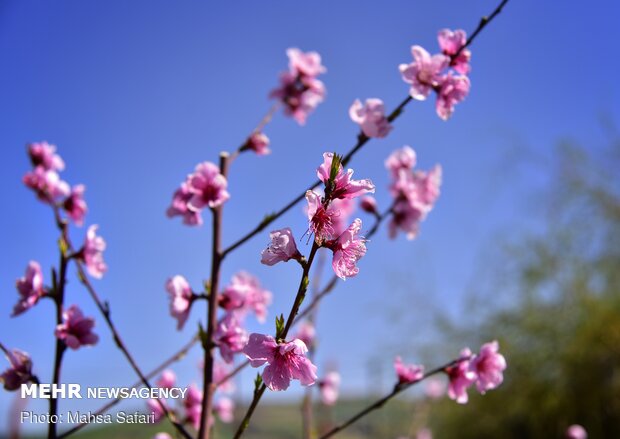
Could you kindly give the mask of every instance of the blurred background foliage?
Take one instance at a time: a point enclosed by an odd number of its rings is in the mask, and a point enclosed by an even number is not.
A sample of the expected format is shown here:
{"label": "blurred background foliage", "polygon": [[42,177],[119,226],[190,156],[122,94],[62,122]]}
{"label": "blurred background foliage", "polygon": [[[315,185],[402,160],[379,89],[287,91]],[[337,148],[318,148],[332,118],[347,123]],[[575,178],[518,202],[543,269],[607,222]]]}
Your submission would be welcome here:
{"label": "blurred background foliage", "polygon": [[[576,423],[583,425],[591,438],[619,438],[620,434],[620,197],[618,173],[620,162],[620,137],[614,135],[609,147],[598,153],[565,141],[556,149],[549,187],[534,195],[546,201],[544,231],[527,236],[508,236],[491,266],[495,274],[488,293],[476,294],[470,305],[476,321],[473,325],[466,319],[459,324],[442,321],[443,332],[454,346],[467,344],[472,347],[496,337],[509,364],[503,385],[485,396],[471,395],[469,404],[460,407],[447,399],[435,406],[430,415],[430,425],[435,438],[561,438],[569,425]],[[533,214],[524,210],[523,215]]]}

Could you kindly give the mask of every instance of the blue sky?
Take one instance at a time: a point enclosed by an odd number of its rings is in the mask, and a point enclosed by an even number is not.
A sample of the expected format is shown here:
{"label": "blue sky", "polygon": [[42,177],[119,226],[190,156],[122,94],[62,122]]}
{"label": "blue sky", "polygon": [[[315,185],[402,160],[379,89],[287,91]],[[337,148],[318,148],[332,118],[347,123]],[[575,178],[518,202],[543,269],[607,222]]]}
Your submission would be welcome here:
{"label": "blue sky", "polygon": [[[287,64],[286,47],[320,51],[329,72],[323,77],[329,95],[303,128],[279,113],[267,129],[274,154],[263,158],[245,154],[232,166],[230,180],[231,200],[225,206],[224,244],[233,242],[267,213],[279,208],[311,181],[324,151],[346,152],[353,144],[357,130],[347,113],[354,98],[381,97],[390,109],[406,96],[407,88],[396,67],[410,60],[410,45],[418,44],[437,51],[436,31],[444,27],[474,29],[480,17],[495,8],[496,0],[353,2],[187,2],[185,1],[7,1],[0,3],[0,117],[3,122],[0,139],[5,166],[0,177],[4,207],[0,222],[2,253],[0,257],[0,341],[32,353],[36,372],[46,381],[50,375],[53,340],[52,303],[44,302],[17,319],[8,317],[17,297],[13,285],[31,258],[39,261],[47,274],[56,260],[55,233],[50,212],[20,182],[28,167],[24,144],[42,139],[56,144],[66,163],[65,180],[87,185],[88,223],[97,223],[108,244],[109,273],[95,285],[111,304],[113,317],[144,370],[152,368],[188,338],[205,309],[197,305],[184,332],[178,333],[168,311],[164,282],[170,275],[184,274],[196,288],[209,274],[210,228],[189,228],[163,215],[174,190],[199,161],[216,160],[219,151],[235,149],[271,105],[266,96]],[[471,94],[447,123],[436,117],[432,102],[410,104],[387,139],[371,141],[351,163],[357,177],[374,179],[380,206],[389,203],[384,158],[393,150],[407,143],[416,149],[421,169],[441,162],[444,172],[443,194],[416,241],[390,240],[382,232],[371,241],[358,278],[343,283],[321,308],[319,366],[334,361],[347,371],[342,387],[350,393],[367,389],[367,360],[384,352],[383,369],[389,370],[396,345],[407,360],[416,360],[429,335],[427,309],[443,309],[460,320],[463,299],[479,267],[481,254],[501,240],[536,227],[544,200],[535,196],[547,183],[545,168],[522,166],[532,154],[551,159],[556,141],[570,137],[594,149],[605,142],[598,115],[618,116],[618,47],[611,33],[620,8],[616,2],[546,2],[513,0],[472,46]],[[98,319],[99,346],[66,354],[63,379],[88,385],[125,385],[135,378],[114,346],[103,323]],[[300,273],[291,263],[268,268],[259,264],[259,253],[267,242],[267,230],[227,259],[223,268],[224,284],[240,268],[256,274],[275,297],[271,315],[289,310]],[[300,204],[274,225],[292,227],[297,237],[307,229]],[[68,303],[79,303],[88,315],[97,315],[85,292],[75,280],[68,287]],[[185,383],[199,379],[197,349],[176,369]],[[0,420],[5,420],[11,396],[0,391]],[[397,329],[387,326],[389,309],[401,309]],[[250,330],[273,332],[270,323],[263,329],[251,321]],[[83,401],[76,407],[95,408],[97,402]],[[269,395],[270,399],[299,394],[297,384],[289,395]],[[74,239],[81,242],[84,230],[74,229]],[[253,372],[244,376],[246,392]]]}

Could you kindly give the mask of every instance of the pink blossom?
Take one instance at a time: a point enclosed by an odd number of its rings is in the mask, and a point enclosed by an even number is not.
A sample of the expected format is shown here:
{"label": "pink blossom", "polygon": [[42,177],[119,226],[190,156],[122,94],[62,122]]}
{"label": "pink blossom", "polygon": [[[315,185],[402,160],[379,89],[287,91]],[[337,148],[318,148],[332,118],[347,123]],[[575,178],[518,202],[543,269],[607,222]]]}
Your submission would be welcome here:
{"label": "pink blossom", "polygon": [[64,342],[67,347],[76,350],[82,346],[95,345],[98,341],[98,336],[92,332],[95,322],[92,317],[84,317],[82,312],[76,304],[63,311],[63,322],[56,327],[55,336]]}
{"label": "pink blossom", "polygon": [[347,230],[340,235],[337,240],[326,245],[334,251],[333,256],[332,267],[337,276],[344,280],[349,277],[352,277],[358,274],[359,269],[356,265],[359,260],[365,255],[366,251],[365,239],[359,235],[362,226],[362,222],[359,218],[354,220]]}
{"label": "pink blossom", "polygon": [[371,196],[364,196],[360,201],[360,208],[364,211],[368,213],[374,214],[378,214],[378,208],[377,203],[375,198]]}
{"label": "pink blossom", "polygon": [[324,100],[325,94],[325,88],[323,83],[317,79],[318,75],[327,71],[321,64],[320,54],[313,52],[303,53],[299,49],[287,49],[287,54],[289,58],[289,71],[283,72],[280,76],[280,86],[271,92],[270,97],[278,99],[284,104],[284,108],[285,114],[292,116],[300,125],[304,124],[309,114]]}
{"label": "pink blossom", "polygon": [[[361,180],[352,180],[353,170],[349,169],[345,172],[341,164],[339,164],[336,176],[333,181],[333,186],[329,192],[330,199],[347,198],[354,198],[369,193],[374,193],[375,187],[371,180],[367,179]],[[317,170],[317,177],[327,186],[329,183],[332,164],[334,153],[327,152],[323,154],[324,161]]]}
{"label": "pink blossom", "polygon": [[271,151],[269,148],[270,141],[268,137],[264,133],[260,132],[255,132],[247,139],[246,143],[242,149],[249,149],[253,151],[258,155],[268,155]]}
{"label": "pink blossom", "polygon": [[331,406],[335,404],[338,398],[339,394],[339,390],[341,379],[340,374],[336,371],[330,371],[319,381],[319,385],[321,400],[324,405]]}
{"label": "pink blossom", "polygon": [[177,320],[177,329],[181,331],[189,315],[194,296],[190,286],[186,279],[182,275],[177,275],[167,280],[166,285],[166,289],[170,297],[170,315]]}
{"label": "pink blossom", "polygon": [[232,393],[235,389],[235,385],[232,379],[227,378],[231,371],[226,365],[226,364],[219,361],[214,362],[213,376],[213,380],[217,385],[217,389],[222,392],[227,393]]}
{"label": "pink blossom", "polygon": [[423,428],[419,430],[416,435],[416,439],[431,439],[433,438],[431,430],[427,428]]}
{"label": "pink blossom", "polygon": [[253,333],[243,351],[249,359],[252,367],[259,367],[268,362],[263,372],[262,377],[265,384],[272,390],[277,391],[285,390],[289,387],[291,379],[298,379],[302,385],[307,386],[314,384],[317,379],[316,368],[306,356],[307,348],[303,341],[296,339],[290,342],[277,343],[273,337],[261,334]]}
{"label": "pink blossom", "polygon": [[304,125],[308,117],[324,99],[326,94],[324,84],[318,79],[311,77],[299,76],[289,72],[283,72],[280,76],[280,86],[271,92],[270,97],[280,100],[284,105],[284,113],[297,121],[299,125]]}
{"label": "pink blossom", "polygon": [[412,383],[418,381],[424,377],[424,367],[420,365],[411,364],[405,365],[399,356],[396,356],[394,363],[394,367],[398,378],[400,383]]}
{"label": "pink blossom", "polygon": [[35,142],[28,145],[28,153],[32,164],[35,168],[40,166],[46,170],[62,171],[65,166],[64,162],[60,156],[56,152],[56,146],[52,145],[45,141],[41,142]]}
{"label": "pink blossom", "polygon": [[241,327],[234,313],[228,311],[219,321],[214,336],[214,342],[219,348],[222,359],[227,363],[232,363],[234,354],[242,351],[248,340],[246,331]]}
{"label": "pink blossom", "polygon": [[190,226],[197,226],[202,225],[203,221],[199,210],[191,208],[188,203],[193,198],[194,194],[190,190],[189,182],[185,182],[174,192],[172,202],[166,213],[169,218],[176,216],[181,216],[183,219],[183,223]]}
{"label": "pink blossom", "polygon": [[391,221],[389,227],[389,234],[391,238],[395,237],[399,231],[403,231],[409,239],[414,239],[418,234],[420,222],[424,220],[433,207],[439,196],[442,177],[442,167],[437,165],[427,172],[412,169],[416,161],[415,151],[407,146],[391,154],[386,161],[386,165],[392,177],[392,182],[390,186],[390,191],[395,200],[393,204]]}
{"label": "pink blossom", "polygon": [[436,111],[439,117],[444,120],[449,119],[454,110],[454,106],[464,100],[470,91],[470,80],[465,76],[455,76],[450,72],[442,77],[439,86],[439,90],[437,94]]}
{"label": "pink blossom", "polygon": [[39,263],[35,261],[30,261],[26,269],[25,276],[16,280],[16,287],[20,296],[18,303],[14,307],[12,314],[12,316],[16,316],[24,312],[35,305],[38,301],[45,293],[43,282],[43,275]]}
{"label": "pink blossom", "polygon": [[318,242],[322,242],[335,236],[336,236],[336,228],[340,212],[330,204],[326,208],[320,195],[314,191],[310,190],[306,192],[306,199],[308,203],[307,210],[307,214],[309,222],[309,229],[310,233],[315,235],[315,240]]}
{"label": "pink blossom", "polygon": [[31,381],[33,377],[32,372],[32,362],[30,356],[26,353],[16,349],[4,352],[11,366],[0,375],[0,380],[3,384],[4,389],[8,391],[14,391],[20,388],[21,384],[25,384]]}
{"label": "pink blossom", "polygon": [[262,288],[258,279],[247,272],[241,271],[233,276],[231,282],[218,297],[219,305],[223,308],[230,311],[234,310],[239,312],[242,315],[249,311],[253,311],[256,315],[259,322],[264,323],[267,313],[267,307],[271,304],[272,298],[272,293]]}
{"label": "pink blossom", "polygon": [[107,270],[107,266],[103,259],[103,252],[106,248],[106,243],[104,239],[97,235],[98,225],[92,225],[88,228],[84,245],[80,253],[83,260],[90,275],[96,278],[100,279]]}
{"label": "pink blossom", "polygon": [[227,185],[227,180],[220,172],[219,167],[210,162],[204,162],[197,165],[194,173],[189,178],[189,190],[193,195],[188,204],[189,209],[199,210],[205,207],[214,208],[220,205],[230,198],[230,194],[226,191]]}
{"label": "pink blossom", "polygon": [[213,407],[214,411],[218,416],[221,421],[225,423],[231,423],[234,419],[234,411],[235,405],[232,399],[225,397],[219,397],[215,402]]}
{"label": "pink blossom", "polygon": [[171,435],[165,432],[160,432],[154,435],[152,439],[173,439]]}
{"label": "pink blossom", "polygon": [[308,52],[303,52],[296,48],[289,48],[286,52],[289,59],[289,72],[296,73],[299,75],[311,77],[315,77],[326,72],[326,68],[321,63],[321,57],[319,53],[314,51]]}
{"label": "pink blossom", "polygon": [[448,396],[460,404],[464,404],[468,402],[468,397],[467,390],[477,379],[476,373],[470,369],[470,361],[472,354],[468,347],[462,350],[460,355],[461,361],[447,370],[449,378]]}
{"label": "pink blossom", "polygon": [[270,266],[272,266],[279,262],[286,262],[292,259],[299,260],[302,256],[298,250],[296,244],[295,239],[290,228],[287,227],[282,229],[273,231],[269,234],[271,242],[268,247],[261,252],[261,263]]}
{"label": "pink blossom", "polygon": [[[159,402],[155,399],[150,399],[146,401],[148,412],[154,415],[154,422],[156,423],[160,422],[165,415],[164,409],[161,406]],[[160,400],[163,405],[165,406],[165,401]]]}
{"label": "pink blossom", "polygon": [[425,392],[426,396],[432,399],[437,399],[443,396],[446,391],[446,387],[444,381],[436,377],[432,377],[427,380],[425,388]]}
{"label": "pink blossom", "polygon": [[298,339],[304,342],[307,347],[311,347],[314,343],[316,335],[316,331],[315,327],[312,322],[308,320],[304,320],[298,325],[298,329],[293,338]]}
{"label": "pink blossom", "polygon": [[42,166],[38,166],[23,176],[23,182],[27,187],[33,190],[41,201],[52,204],[57,199],[68,196],[70,192],[69,186],[66,182],[61,180],[60,177],[56,171],[52,169],[46,169]]}
{"label": "pink blossom", "polygon": [[442,54],[437,54],[432,56],[422,47],[416,45],[411,47],[411,50],[414,61],[409,64],[401,64],[399,67],[403,80],[411,85],[410,92],[411,97],[417,100],[425,100],[433,89],[437,87],[440,83],[440,75],[443,70],[448,67],[450,60],[448,57]]}
{"label": "pink blossom", "polygon": [[171,388],[175,385],[176,379],[176,375],[172,370],[168,369],[167,369],[162,372],[162,374],[157,382],[157,386],[161,388]]}
{"label": "pink blossom", "polygon": [[80,184],[73,187],[69,195],[63,203],[63,207],[69,217],[79,226],[83,225],[84,218],[88,210],[86,203],[83,196],[85,190],[85,186]]}
{"label": "pink blossom", "polygon": [[469,62],[471,58],[471,54],[470,50],[466,48],[462,50],[457,57],[454,57],[467,42],[466,34],[464,30],[457,30],[443,29],[438,32],[438,39],[439,45],[443,53],[451,58],[450,65],[458,72],[465,75],[469,73],[470,69]]}
{"label": "pink blossom", "polygon": [[416,164],[416,153],[410,146],[406,145],[401,148],[396,150],[389,155],[385,162],[385,167],[389,170],[392,177],[397,178],[401,170],[412,170]]}
{"label": "pink blossom", "polygon": [[586,430],[581,425],[577,424],[572,424],[567,430],[565,435],[567,439],[587,439],[588,436]]}
{"label": "pink blossom", "polygon": [[350,117],[355,123],[359,124],[364,135],[371,138],[381,138],[386,137],[393,128],[390,124],[386,116],[383,101],[375,98],[366,99],[364,106],[359,99],[355,100],[351,106],[349,112]]}
{"label": "pink blossom", "polygon": [[187,390],[186,396],[183,401],[183,405],[185,409],[186,420],[197,430],[200,426],[202,410],[201,406],[203,397],[202,391],[197,388],[195,384],[191,384]]}
{"label": "pink blossom", "polygon": [[470,363],[470,368],[477,376],[476,384],[479,391],[482,394],[499,386],[503,380],[503,372],[507,366],[505,359],[502,355],[498,353],[499,345],[497,341],[492,341],[481,346],[480,353],[473,358]]}

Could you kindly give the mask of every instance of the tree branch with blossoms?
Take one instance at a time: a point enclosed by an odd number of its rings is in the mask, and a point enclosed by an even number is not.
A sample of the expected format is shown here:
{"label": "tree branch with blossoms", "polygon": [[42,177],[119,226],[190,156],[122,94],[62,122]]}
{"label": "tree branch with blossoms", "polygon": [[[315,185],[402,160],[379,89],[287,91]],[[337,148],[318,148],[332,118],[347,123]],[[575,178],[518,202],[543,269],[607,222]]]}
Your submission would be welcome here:
{"label": "tree branch with blossoms", "polygon": [[[469,92],[470,84],[466,76],[455,77],[449,74],[443,77],[438,74],[448,66],[454,67],[456,71],[464,75],[469,72],[469,61],[471,54],[468,49],[476,36],[501,12],[508,0],[503,0],[489,16],[482,17],[478,26],[469,38],[465,38],[465,31],[453,32],[445,29],[440,32],[439,38],[443,53],[432,58],[425,50],[418,46],[413,46],[412,52],[416,62],[409,65],[403,64],[400,68],[404,80],[412,85],[409,95],[385,117],[383,102],[378,99],[368,99],[364,107],[358,99],[353,104],[350,110],[351,119],[362,126],[355,144],[344,156],[342,163],[347,166],[355,154],[373,137],[380,138],[386,136],[392,128],[390,124],[397,119],[412,100],[425,100],[433,89],[437,94],[437,114],[446,121],[452,114],[455,105],[463,100]],[[223,251],[224,255],[230,253],[261,232],[270,224],[279,218],[304,199],[306,191],[315,189],[321,183],[318,179],[304,191],[274,213],[266,215],[256,227],[233,243]]]}
{"label": "tree branch with blossoms", "polygon": [[[224,193],[220,193],[218,200],[211,208],[213,220],[212,225],[212,241],[210,289],[208,297],[207,320],[207,326],[206,339],[203,340],[203,345],[205,356],[203,383],[202,416],[198,436],[199,438],[209,438],[209,420],[211,416],[213,397],[216,387],[213,382],[214,352],[216,346],[213,342],[215,333],[217,329],[217,319],[218,297],[220,274],[220,269],[223,258],[221,250],[222,224]],[[219,174],[225,179],[228,173],[228,161],[229,157],[227,153],[221,153],[220,157]]]}
{"label": "tree branch with blossoms", "polygon": [[[39,200],[51,207],[56,225],[60,233],[59,244],[60,256],[59,271],[52,270],[52,288],[46,288],[43,284],[43,277],[40,266],[37,262],[31,261],[28,267],[24,278],[18,279],[17,284],[20,300],[15,307],[12,315],[16,316],[26,311],[37,303],[40,298],[47,297],[54,299],[56,313],[56,344],[53,370],[52,385],[59,385],[62,360],[66,349],[76,350],[82,347],[95,345],[99,338],[93,331],[95,323],[93,318],[85,316],[76,304],[65,309],[65,291],[68,263],[74,261],[80,282],[85,286],[111,331],[115,342],[145,386],[152,387],[141,371],[125,344],[111,319],[109,305],[100,299],[86,273],[96,278],[101,278],[108,269],[102,257],[107,244],[97,233],[98,225],[91,225],[87,230],[85,242],[79,250],[75,250],[69,236],[69,220],[82,227],[88,208],[84,198],[85,186],[77,185],[72,188],[60,178],[59,173],[66,166],[60,156],[56,154],[56,147],[45,142],[41,142],[28,145],[28,153],[33,169],[23,177],[24,184],[35,192]],[[180,433],[187,438],[191,437],[162,404],[161,408]],[[49,422],[48,437],[57,438],[57,423]],[[57,398],[50,398],[50,416],[56,415],[58,408]]]}
{"label": "tree branch with blossoms", "polygon": [[407,389],[432,376],[442,373],[446,374],[450,380],[448,393],[451,398],[462,404],[467,402],[467,388],[475,384],[482,395],[489,390],[496,388],[503,381],[503,372],[506,367],[506,362],[503,356],[498,353],[499,346],[497,342],[493,341],[482,346],[480,354],[474,355],[466,347],[461,353],[460,357],[425,373],[423,366],[403,364],[400,357],[396,358],[394,365],[398,380],[391,392],[358,412],[347,420],[336,426],[323,435],[318,439],[327,439],[342,431],[373,411],[383,407],[388,401]]}
{"label": "tree branch with blossoms", "polygon": [[[219,165],[209,162],[199,163],[174,194],[167,216],[180,216],[186,225],[195,226],[203,224],[202,211],[208,209],[212,216],[211,274],[202,291],[195,292],[183,276],[177,274],[166,281],[165,287],[170,297],[170,313],[177,321],[177,329],[183,329],[194,303],[204,299],[208,307],[198,335],[203,347],[204,357],[201,387],[191,384],[178,412],[160,400],[148,400],[147,405],[158,421],[166,416],[182,437],[192,437],[184,425],[191,425],[200,439],[211,438],[216,413],[222,422],[232,422],[233,401],[215,390],[227,393],[231,377],[248,365],[264,368],[257,378],[253,398],[235,434],[235,438],[242,437],[266,389],[277,391],[286,390],[293,379],[308,387],[318,382],[318,387],[331,389],[334,403],[336,380],[328,384],[327,373],[320,380],[302,330],[289,337],[292,327],[310,314],[340,280],[355,277],[359,272],[358,262],[366,254],[368,238],[374,235],[385,220],[389,219],[388,234],[392,239],[401,233],[413,240],[439,197],[443,169],[438,165],[427,171],[416,170],[416,152],[407,146],[393,152],[385,161],[390,177],[389,191],[393,202],[381,214],[375,200],[367,195],[376,189],[369,179],[355,180],[351,169],[345,169],[353,158],[371,139],[387,137],[394,123],[411,101],[436,97],[435,112],[444,121],[452,116],[456,105],[465,99],[470,89],[470,44],[501,11],[508,0],[503,0],[488,17],[483,17],[469,39],[463,30],[441,29],[438,34],[440,53],[432,55],[420,46],[411,46],[412,62],[399,65],[400,76],[409,87],[409,94],[388,114],[381,99],[355,100],[349,109],[349,116],[360,128],[355,144],[342,156],[327,151],[317,169],[317,180],[303,192],[227,247],[222,245],[223,204],[231,197],[227,190],[229,165],[242,153],[252,151],[258,155],[269,154],[269,139],[263,131],[279,108],[301,125],[325,98],[325,86],[319,78],[326,70],[318,53],[288,49],[289,69],[281,74],[279,85],[270,95],[276,102],[242,144],[230,154],[221,153]],[[51,206],[61,235],[58,271],[52,270],[52,287],[45,287],[40,264],[31,260],[23,278],[17,280],[19,300],[13,311],[14,316],[23,313],[45,296],[54,300],[56,315],[56,344],[52,383],[60,383],[61,364],[66,351],[96,344],[98,337],[93,331],[94,319],[84,316],[77,305],[65,307],[67,269],[71,261],[75,263],[79,279],[91,296],[110,330],[115,343],[140,379],[134,386],[152,387],[149,380],[161,372],[157,386],[171,387],[176,378],[166,367],[185,353],[185,348],[147,375],[142,372],[112,320],[109,304],[101,299],[89,277],[101,278],[107,269],[103,256],[106,245],[96,225],[88,226],[83,246],[76,250],[69,239],[69,222],[82,226],[87,209],[82,184],[71,188],[58,175],[65,165],[51,144],[30,144],[28,153],[34,169],[24,177],[24,183],[46,204]],[[272,294],[261,286],[257,278],[241,270],[234,274],[229,284],[222,286],[221,272],[224,259],[305,198],[308,242],[313,242],[305,258],[299,250],[290,227],[270,232],[270,245],[261,253],[261,263],[268,265],[294,260],[301,265],[301,277],[286,319],[280,313],[273,336],[260,333],[247,334],[242,324],[247,315],[254,314],[260,323],[265,321]],[[463,353],[459,359],[424,374],[421,366],[403,364],[399,357],[395,362],[398,381],[392,392],[324,435],[330,437],[379,407],[405,389],[431,375],[444,372],[450,379],[449,396],[460,403],[467,402],[467,387],[475,384],[481,393],[500,385],[506,365],[495,341],[483,346],[479,354]],[[1,346],[11,365],[0,377],[6,390],[15,390],[22,383],[39,381],[32,373],[32,362],[27,354]],[[318,251],[331,252],[334,276],[303,310],[313,264]],[[362,237],[362,219],[350,221],[358,196],[360,208],[374,218],[374,226]],[[236,356],[244,354],[248,358],[230,371]],[[55,425],[49,425],[48,438],[58,438]],[[50,400],[50,415],[58,412],[57,400]],[[60,436],[64,438],[83,427],[78,425]],[[103,413],[118,402],[113,400],[100,409]]]}

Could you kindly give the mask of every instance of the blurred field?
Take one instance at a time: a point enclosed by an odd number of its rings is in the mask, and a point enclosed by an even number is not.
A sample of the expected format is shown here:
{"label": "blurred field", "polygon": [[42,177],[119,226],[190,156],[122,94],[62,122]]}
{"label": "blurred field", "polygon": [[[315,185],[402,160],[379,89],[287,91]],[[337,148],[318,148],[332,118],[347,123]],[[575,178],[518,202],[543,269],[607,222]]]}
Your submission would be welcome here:
{"label": "blurred field", "polygon": [[[398,400],[393,400],[381,410],[371,415],[337,436],[341,439],[380,438],[393,438],[406,435],[411,424],[415,403]],[[245,437],[249,439],[296,439],[301,437],[301,421],[299,404],[289,405],[271,405],[259,406]],[[172,430],[166,421],[162,421],[159,425],[149,426],[114,425],[101,428],[89,427],[69,437],[88,439],[148,439],[158,432],[166,431],[172,434]],[[327,420],[331,417],[336,420],[343,420],[367,404],[370,400],[347,400],[341,402],[334,413],[327,413],[323,407],[317,407],[316,416],[324,426],[328,425]],[[216,424],[216,438],[231,438],[233,433],[232,427],[238,425],[234,423],[230,425]],[[32,439],[45,437],[41,436],[27,436]],[[235,419],[240,419],[242,415],[240,411]]]}

